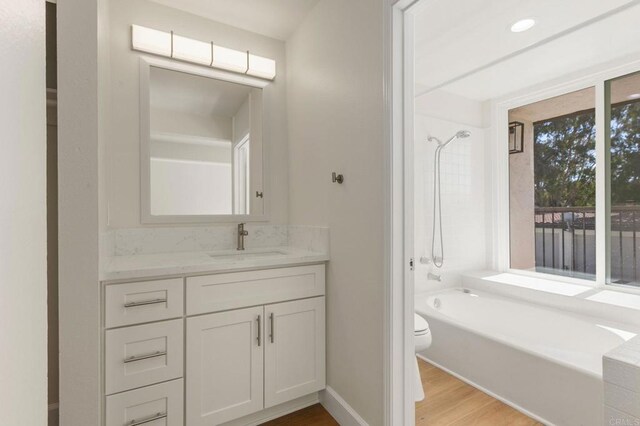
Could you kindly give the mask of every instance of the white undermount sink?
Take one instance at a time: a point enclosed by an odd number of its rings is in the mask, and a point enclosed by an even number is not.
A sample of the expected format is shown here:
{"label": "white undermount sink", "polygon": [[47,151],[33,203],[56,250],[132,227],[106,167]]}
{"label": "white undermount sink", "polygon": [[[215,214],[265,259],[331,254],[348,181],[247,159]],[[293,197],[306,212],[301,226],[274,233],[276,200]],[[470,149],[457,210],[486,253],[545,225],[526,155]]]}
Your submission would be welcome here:
{"label": "white undermount sink", "polygon": [[271,251],[258,251],[254,252],[246,251],[239,251],[231,253],[230,252],[220,253],[212,253],[208,255],[214,259],[225,260],[241,260],[261,258],[268,257],[281,256],[287,254],[286,252],[282,251],[273,250]]}

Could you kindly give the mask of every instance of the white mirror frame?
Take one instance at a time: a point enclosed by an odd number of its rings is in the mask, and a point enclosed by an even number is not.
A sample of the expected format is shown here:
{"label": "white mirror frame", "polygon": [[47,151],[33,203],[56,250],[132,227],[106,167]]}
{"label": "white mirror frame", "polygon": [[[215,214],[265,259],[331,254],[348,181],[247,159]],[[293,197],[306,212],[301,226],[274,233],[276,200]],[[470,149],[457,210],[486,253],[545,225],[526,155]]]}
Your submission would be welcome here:
{"label": "white mirror frame", "polygon": [[[263,210],[262,214],[195,215],[151,215],[150,166],[149,161],[150,147],[150,67],[155,67],[182,72],[262,89],[268,86],[270,82],[248,76],[156,57],[140,57],[140,91],[139,95],[140,129],[140,198],[141,220],[143,224],[201,223],[232,222],[253,222],[268,221],[270,185],[269,178],[269,163],[267,129],[268,120],[265,120],[265,110],[262,111],[262,161]],[[267,91],[263,91],[263,105],[267,105]]]}

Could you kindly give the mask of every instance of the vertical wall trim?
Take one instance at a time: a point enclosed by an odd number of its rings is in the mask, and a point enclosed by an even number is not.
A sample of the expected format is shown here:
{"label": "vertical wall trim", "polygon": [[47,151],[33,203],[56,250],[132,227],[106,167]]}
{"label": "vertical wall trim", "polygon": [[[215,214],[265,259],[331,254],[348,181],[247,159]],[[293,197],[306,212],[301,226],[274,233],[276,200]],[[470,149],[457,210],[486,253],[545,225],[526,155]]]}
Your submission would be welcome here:
{"label": "vertical wall trim", "polygon": [[99,158],[98,53],[98,0],[66,0],[58,5],[58,45],[59,169],[59,273],[60,349],[60,424],[67,426],[100,425],[100,332],[99,251]]}

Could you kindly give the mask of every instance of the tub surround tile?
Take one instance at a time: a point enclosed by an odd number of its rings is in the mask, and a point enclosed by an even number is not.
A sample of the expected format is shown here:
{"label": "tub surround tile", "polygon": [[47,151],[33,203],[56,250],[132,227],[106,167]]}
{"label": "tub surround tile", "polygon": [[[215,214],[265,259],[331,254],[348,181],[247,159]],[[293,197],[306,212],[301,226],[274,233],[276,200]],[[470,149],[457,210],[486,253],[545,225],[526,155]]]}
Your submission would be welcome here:
{"label": "tub surround tile", "polygon": [[603,361],[603,370],[604,374],[603,379],[607,382],[620,386],[640,394],[640,367],[610,358],[606,354]]}
{"label": "tub surround tile", "polygon": [[635,417],[640,417],[640,394],[614,384],[605,381],[604,393],[605,391],[605,405]]}
{"label": "tub surround tile", "polygon": [[[635,425],[640,426],[640,335],[606,354],[603,359],[603,369],[605,408],[605,425],[616,424]],[[621,421],[626,423],[619,423]]]}
{"label": "tub surround tile", "polygon": [[620,411],[608,406],[605,406],[605,416],[603,425],[606,426],[617,425],[632,426],[636,426],[640,425],[640,418],[630,415]]}

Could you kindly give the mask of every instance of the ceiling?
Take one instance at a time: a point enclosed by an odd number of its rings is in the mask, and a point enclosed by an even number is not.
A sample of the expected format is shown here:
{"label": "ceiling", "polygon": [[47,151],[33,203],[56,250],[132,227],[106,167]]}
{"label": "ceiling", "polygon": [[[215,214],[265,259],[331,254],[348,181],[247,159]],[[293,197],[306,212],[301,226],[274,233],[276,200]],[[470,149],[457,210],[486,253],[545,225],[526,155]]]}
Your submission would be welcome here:
{"label": "ceiling", "polygon": [[189,114],[207,117],[223,117],[232,118],[246,99],[252,89],[247,86],[181,72],[151,66],[150,81],[150,104],[152,108],[181,112]]}
{"label": "ceiling", "polygon": [[[416,64],[416,87],[419,94],[439,88],[478,101],[500,97],[509,93],[638,52],[640,43],[640,0],[423,0],[416,14],[415,22]],[[534,18],[537,24],[531,30],[520,33],[511,33],[510,25],[522,18]]]}
{"label": "ceiling", "polygon": [[151,0],[157,3],[204,17],[208,19],[260,34],[269,37],[284,41],[291,35],[319,0]]}

